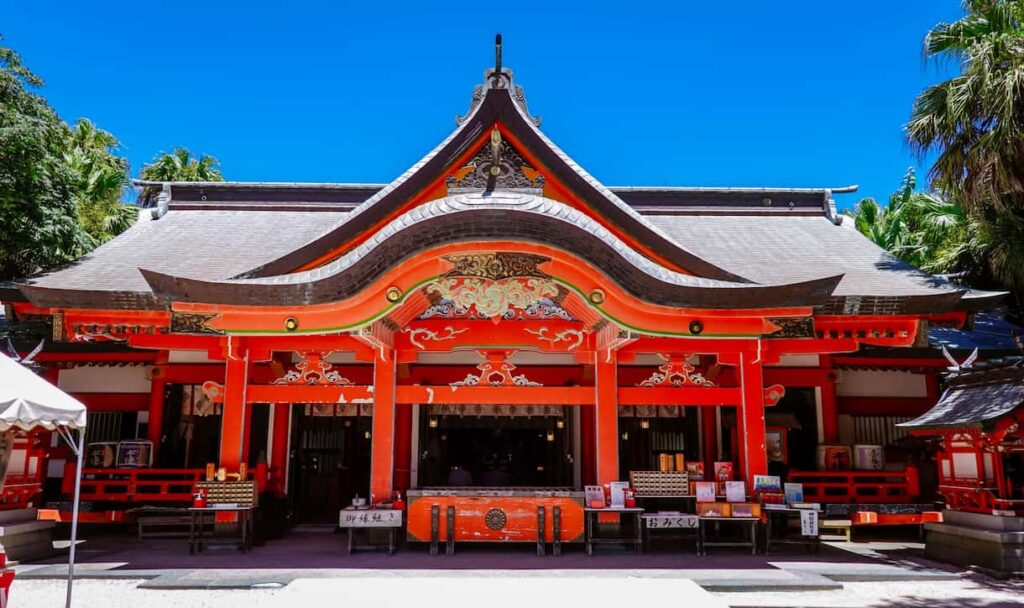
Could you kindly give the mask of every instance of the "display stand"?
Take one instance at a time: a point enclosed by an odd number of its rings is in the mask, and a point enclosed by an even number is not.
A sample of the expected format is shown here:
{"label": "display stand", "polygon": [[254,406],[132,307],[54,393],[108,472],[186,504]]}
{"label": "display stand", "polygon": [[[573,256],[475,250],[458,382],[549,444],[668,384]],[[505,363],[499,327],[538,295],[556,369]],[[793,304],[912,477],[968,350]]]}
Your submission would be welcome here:
{"label": "display stand", "polygon": [[820,537],[817,520],[814,524],[812,534],[806,533],[812,531],[801,524],[801,533],[797,536],[788,534],[790,521],[794,519],[801,520],[802,512],[811,510],[786,507],[784,508],[766,508],[762,511],[766,514],[765,554],[769,553],[773,545],[799,545],[813,551],[816,556],[820,548]]}
{"label": "display stand", "polygon": [[[698,553],[702,555],[707,555],[707,547],[750,547],[752,555],[756,555],[757,547],[757,527],[761,519],[757,517],[704,517],[699,518]],[[709,526],[714,526],[717,538],[719,528],[723,524],[740,524],[748,529],[748,538],[744,540],[737,540],[723,541],[719,540],[707,541],[707,530]]]}
{"label": "display stand", "polygon": [[386,547],[389,555],[393,555],[397,547],[397,538],[398,532],[403,526],[403,511],[398,509],[346,507],[339,512],[339,528],[346,529],[348,538],[347,549],[349,554],[362,549],[378,549],[382,545],[370,542],[360,545],[355,544],[355,536],[358,531],[365,531],[368,537],[373,529],[386,529],[388,541]]}
{"label": "display stand", "polygon": [[[632,545],[637,554],[642,553],[642,517],[644,509],[636,507],[608,508],[588,508],[584,509],[586,521],[586,550],[588,555],[593,555],[593,546],[603,544]],[[631,536],[607,537],[600,537],[595,534],[595,522],[601,514],[608,514],[631,515],[634,520]],[[627,528],[623,527],[621,531],[625,532]]]}

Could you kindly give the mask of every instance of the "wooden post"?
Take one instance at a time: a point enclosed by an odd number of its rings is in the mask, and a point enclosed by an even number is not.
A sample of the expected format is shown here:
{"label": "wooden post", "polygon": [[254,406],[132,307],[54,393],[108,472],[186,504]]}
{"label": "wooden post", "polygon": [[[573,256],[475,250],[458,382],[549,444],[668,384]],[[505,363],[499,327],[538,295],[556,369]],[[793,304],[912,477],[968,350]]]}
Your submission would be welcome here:
{"label": "wooden post", "polygon": [[700,409],[701,423],[701,431],[703,442],[703,460],[705,468],[705,478],[710,480],[713,476],[713,467],[714,463],[718,458],[718,449],[717,407],[704,407]]}
{"label": "wooden post", "polygon": [[824,444],[835,444],[839,442],[838,421],[838,415],[836,393],[836,386],[834,380],[828,378],[819,387],[820,393],[822,436]]}
{"label": "wooden post", "polygon": [[580,405],[580,430],[579,434],[580,440],[581,475],[583,485],[592,485],[596,483],[596,462],[595,441],[596,425],[594,409],[594,405]]}
{"label": "wooden post", "polygon": [[149,396],[147,438],[152,444],[152,458],[154,466],[159,466],[159,460],[163,439],[164,400],[167,381],[161,377],[153,377],[151,381],[151,391]]}
{"label": "wooden post", "polygon": [[374,366],[372,430],[371,447],[371,472],[370,489],[371,499],[378,502],[390,500],[393,488],[395,429],[396,361],[394,350],[390,348],[383,348],[376,354]]}
{"label": "wooden post", "polygon": [[595,398],[597,483],[602,484],[618,480],[619,476],[617,377],[617,353],[614,349],[596,352],[595,377]]}
{"label": "wooden post", "polygon": [[246,394],[248,379],[249,357],[248,350],[243,349],[238,338],[230,337],[228,341],[228,353],[226,363],[224,395],[220,444],[220,466],[225,467],[228,472],[237,472],[243,456],[243,435],[245,427],[246,406]]}
{"label": "wooden post", "polygon": [[278,403],[273,405],[272,445],[270,457],[271,473],[271,490],[279,497],[283,497],[287,492],[287,478],[289,462],[289,437],[291,413],[291,405],[287,403]]}
{"label": "wooden post", "polygon": [[743,463],[743,473],[748,492],[752,492],[754,476],[767,474],[767,457],[765,443],[764,385],[762,365],[758,354],[740,353],[740,375],[742,402],[737,414],[737,421],[742,423],[739,429],[740,452]]}
{"label": "wooden post", "polygon": [[409,488],[411,481],[411,452],[412,434],[414,430],[412,426],[412,405],[403,405],[395,409],[395,435],[393,477],[394,489],[404,492]]}

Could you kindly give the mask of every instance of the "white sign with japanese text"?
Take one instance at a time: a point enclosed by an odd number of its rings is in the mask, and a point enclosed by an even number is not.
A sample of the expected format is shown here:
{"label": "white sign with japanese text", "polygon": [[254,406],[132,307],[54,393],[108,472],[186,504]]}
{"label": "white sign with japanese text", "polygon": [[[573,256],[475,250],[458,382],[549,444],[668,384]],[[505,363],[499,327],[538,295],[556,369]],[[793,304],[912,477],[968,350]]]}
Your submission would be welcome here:
{"label": "white sign with japanese text", "polygon": [[402,510],[378,509],[344,509],[340,511],[339,527],[346,528],[379,527],[400,527],[402,524]]}
{"label": "white sign with japanese text", "polygon": [[801,534],[805,536],[818,536],[818,512],[815,510],[800,510]]}

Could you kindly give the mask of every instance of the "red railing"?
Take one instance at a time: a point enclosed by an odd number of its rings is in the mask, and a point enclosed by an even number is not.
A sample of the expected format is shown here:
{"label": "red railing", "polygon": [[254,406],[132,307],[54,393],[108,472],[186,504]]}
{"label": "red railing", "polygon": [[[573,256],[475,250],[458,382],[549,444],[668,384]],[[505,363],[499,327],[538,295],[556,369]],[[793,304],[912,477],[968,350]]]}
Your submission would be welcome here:
{"label": "red railing", "polygon": [[[41,494],[46,468],[45,450],[39,446],[42,442],[30,435],[27,441],[21,440],[14,445],[11,458],[3,488],[0,492],[0,510],[8,510],[31,507],[37,497]],[[20,468],[15,468],[15,462],[21,462]],[[23,456],[14,457],[19,452],[24,452]]]}
{"label": "red railing", "polygon": [[830,503],[910,503],[919,495],[919,479],[916,467],[907,466],[901,471],[791,471],[788,476],[789,481],[803,484],[804,498],[806,502]]}
{"label": "red railing", "polygon": [[[81,501],[108,501],[134,503],[183,503],[192,501],[194,483],[205,478],[205,469],[128,469],[106,468],[87,468],[83,470],[81,486]],[[76,467],[74,463],[68,463],[65,468],[62,486],[62,492],[69,497],[73,494]]]}
{"label": "red railing", "polygon": [[[87,468],[82,471],[81,501],[107,501],[137,504],[156,503],[187,503],[192,501],[195,482],[205,480],[205,469],[149,469]],[[75,463],[69,462],[65,466],[61,492],[67,497],[73,496],[76,468]],[[266,486],[267,470],[266,464],[258,464],[249,476],[257,482],[258,491],[263,492]]]}

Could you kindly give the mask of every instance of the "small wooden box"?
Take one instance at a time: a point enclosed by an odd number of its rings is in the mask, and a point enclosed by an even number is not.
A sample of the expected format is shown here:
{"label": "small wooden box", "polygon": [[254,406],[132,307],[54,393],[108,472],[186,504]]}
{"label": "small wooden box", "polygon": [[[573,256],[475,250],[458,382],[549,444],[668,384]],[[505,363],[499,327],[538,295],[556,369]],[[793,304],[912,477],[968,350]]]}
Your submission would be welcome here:
{"label": "small wooden box", "polygon": [[699,502],[697,505],[697,514],[701,517],[717,517],[726,518],[731,516],[732,511],[730,503],[720,502]]}

